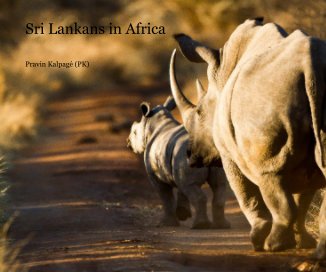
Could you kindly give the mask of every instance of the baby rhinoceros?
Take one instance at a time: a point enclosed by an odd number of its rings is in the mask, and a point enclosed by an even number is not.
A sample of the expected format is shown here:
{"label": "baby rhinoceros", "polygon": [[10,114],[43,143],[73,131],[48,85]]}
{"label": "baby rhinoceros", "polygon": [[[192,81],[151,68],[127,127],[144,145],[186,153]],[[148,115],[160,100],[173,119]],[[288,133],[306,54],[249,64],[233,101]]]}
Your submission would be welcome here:
{"label": "baby rhinoceros", "polygon": [[[175,120],[170,112],[176,105],[172,97],[168,97],[164,105],[159,105],[152,109],[148,103],[144,102],[140,105],[141,111],[143,115],[140,122],[133,122],[128,140],[127,138],[128,146],[137,154],[144,153],[144,161],[148,176],[151,182],[158,191],[160,197],[163,203],[164,215],[160,225],[165,226],[179,226],[179,220],[185,220],[191,216],[190,204],[194,207],[195,213],[195,217],[192,228],[196,229],[213,228],[229,228],[231,224],[224,218],[224,213],[226,182],[224,178],[218,178],[218,168],[214,167],[206,168],[192,168],[188,165],[186,152],[188,143],[188,135],[184,127]],[[201,190],[201,186],[207,181],[213,193],[212,209],[213,219],[213,223],[210,223],[207,214],[207,201],[205,193]],[[176,206],[173,191],[174,186],[178,189]]]}

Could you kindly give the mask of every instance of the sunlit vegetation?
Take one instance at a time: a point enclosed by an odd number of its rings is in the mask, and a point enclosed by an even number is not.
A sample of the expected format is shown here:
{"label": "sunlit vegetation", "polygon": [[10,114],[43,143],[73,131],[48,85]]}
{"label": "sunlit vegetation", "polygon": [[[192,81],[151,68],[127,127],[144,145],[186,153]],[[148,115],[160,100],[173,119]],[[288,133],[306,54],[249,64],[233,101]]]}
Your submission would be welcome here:
{"label": "sunlit vegetation", "polygon": [[[0,54],[2,60],[0,73],[0,101],[2,105],[0,112],[0,120],[3,125],[0,130],[0,149],[19,148],[24,142],[35,136],[43,101],[60,90],[70,91],[77,88],[101,88],[114,84],[148,84],[167,80],[168,59],[171,51],[176,45],[172,38],[172,34],[182,32],[187,33],[216,47],[221,46],[236,26],[248,17],[264,16],[266,21],[275,21],[290,31],[298,27],[313,35],[325,37],[324,23],[325,19],[325,2],[321,0],[308,2],[295,0],[286,1],[274,0],[225,0],[215,1],[211,0],[197,1],[193,0],[163,1],[159,5],[155,2],[146,0],[110,1],[97,0],[93,1],[78,0],[56,1],[29,1],[17,0],[7,1],[1,0],[0,5],[0,22],[3,27],[0,36],[3,50]],[[166,35],[31,35],[25,35],[25,25],[31,22],[36,24],[53,22],[57,24],[69,25],[75,22],[87,25],[103,25],[116,24],[124,28],[131,22],[165,26]],[[86,60],[91,63],[90,68],[72,69],[25,68],[26,60],[37,62],[51,60],[65,61]],[[185,62],[180,62],[184,67],[184,81],[195,73],[199,76],[203,75],[203,71],[192,67]]]}

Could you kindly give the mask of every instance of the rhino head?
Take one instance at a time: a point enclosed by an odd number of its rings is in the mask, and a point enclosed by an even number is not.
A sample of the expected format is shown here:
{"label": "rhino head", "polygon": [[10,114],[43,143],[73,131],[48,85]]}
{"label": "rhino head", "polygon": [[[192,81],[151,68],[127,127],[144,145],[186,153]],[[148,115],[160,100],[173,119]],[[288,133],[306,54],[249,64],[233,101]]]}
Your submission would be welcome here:
{"label": "rhino head", "polygon": [[221,165],[219,152],[218,151],[214,144],[212,130],[214,114],[217,100],[216,89],[217,87],[215,78],[216,76],[216,69],[218,69],[220,60],[219,57],[219,51],[204,46],[199,43],[194,41],[188,36],[182,34],[175,36],[184,55],[190,60],[196,62],[208,62],[208,68],[207,72],[208,80],[208,89],[205,90],[199,80],[196,81],[197,88],[198,102],[196,106],[187,99],[181,90],[176,78],[175,71],[175,64],[176,50],[173,51],[170,63],[170,82],[172,94],[180,111],[184,125],[189,135],[189,145],[187,150],[187,154],[190,166],[194,167],[211,166],[219,166]]}
{"label": "rhino head", "polygon": [[160,123],[160,121],[168,119],[174,119],[170,112],[176,107],[175,101],[172,96],[169,96],[163,105],[159,105],[151,109],[149,102],[143,102],[140,104],[140,108],[142,116],[141,120],[137,123],[136,121],[132,124],[130,133],[127,139],[127,147],[131,149],[134,153],[139,154],[143,153],[145,151],[147,143],[150,137],[155,129]]}
{"label": "rhino head", "polygon": [[185,96],[182,92],[177,82],[175,72],[175,62],[176,50],[172,54],[170,64],[170,83],[173,96],[180,111],[184,125],[189,135],[189,145],[187,153],[191,166],[215,166],[220,164],[220,155],[214,143],[213,134],[219,132],[214,130],[214,117],[221,93],[227,81],[237,64],[244,56],[252,38],[255,34],[257,29],[263,25],[263,18],[259,17],[254,19],[247,20],[234,31],[222,49],[213,49],[199,42],[184,34],[178,34],[174,36],[184,56],[192,62],[203,63],[207,63],[207,75],[208,85],[206,92],[197,79],[198,101],[197,105],[192,104]]}

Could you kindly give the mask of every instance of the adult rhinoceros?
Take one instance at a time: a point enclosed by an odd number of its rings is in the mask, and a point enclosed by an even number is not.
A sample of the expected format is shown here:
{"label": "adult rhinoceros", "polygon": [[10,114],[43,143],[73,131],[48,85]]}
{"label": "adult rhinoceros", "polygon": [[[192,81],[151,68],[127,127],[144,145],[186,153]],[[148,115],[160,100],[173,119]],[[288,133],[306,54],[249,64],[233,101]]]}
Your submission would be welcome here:
{"label": "adult rhinoceros", "polygon": [[[263,24],[263,19],[247,20],[236,28],[222,49],[216,50],[208,47],[183,34],[179,34],[175,36],[184,55],[191,61],[207,63],[208,88],[196,106],[189,102],[180,89],[175,77],[175,50],[171,57],[170,78],[172,92],[182,116],[184,124],[190,136],[190,143],[188,153],[192,165],[210,165],[221,159],[228,179],[243,211],[251,226],[251,240],[256,250],[275,251],[294,247],[307,248],[315,246],[315,241],[305,228],[305,216],[316,189],[325,185],[326,166],[326,111],[325,106],[326,46],[324,41],[310,37],[298,30],[289,35],[279,26],[273,23]],[[319,256],[325,255],[325,245],[319,245]],[[198,87],[202,93],[203,89],[198,82]]]}

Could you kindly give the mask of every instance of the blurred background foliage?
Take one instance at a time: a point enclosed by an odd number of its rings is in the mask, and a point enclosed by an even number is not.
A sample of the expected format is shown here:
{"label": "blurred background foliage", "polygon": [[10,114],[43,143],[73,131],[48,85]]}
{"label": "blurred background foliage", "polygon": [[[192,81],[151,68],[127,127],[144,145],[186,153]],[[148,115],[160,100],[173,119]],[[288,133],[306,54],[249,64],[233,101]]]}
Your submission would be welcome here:
{"label": "blurred background foliage", "polygon": [[[222,46],[235,27],[247,18],[264,16],[266,22],[273,21],[279,24],[289,31],[299,28],[312,35],[325,38],[326,1],[280,0],[171,0],[161,1],[139,0],[122,0],[118,1],[108,0],[28,0],[0,0],[0,42],[1,46],[0,81],[0,123],[0,150],[6,152],[19,148],[27,141],[35,136],[44,99],[50,98],[58,92],[70,91],[82,88],[108,88],[113,85],[146,85],[168,80],[168,64],[171,51],[176,45],[172,38],[173,34],[183,32],[214,47]],[[125,27],[131,22],[141,22],[145,23],[149,22],[153,25],[164,25],[167,35],[25,35],[25,23],[32,22],[36,24],[54,22],[58,24],[67,25],[77,22],[83,25],[107,25],[111,23]],[[76,60],[88,60],[91,64],[90,69],[63,69],[25,68],[25,60],[37,62],[51,60],[65,61]],[[204,66],[193,66],[185,61],[179,61],[178,65],[182,71],[180,78],[185,82],[194,76],[203,77],[205,71]],[[193,81],[184,88],[193,89]]]}

